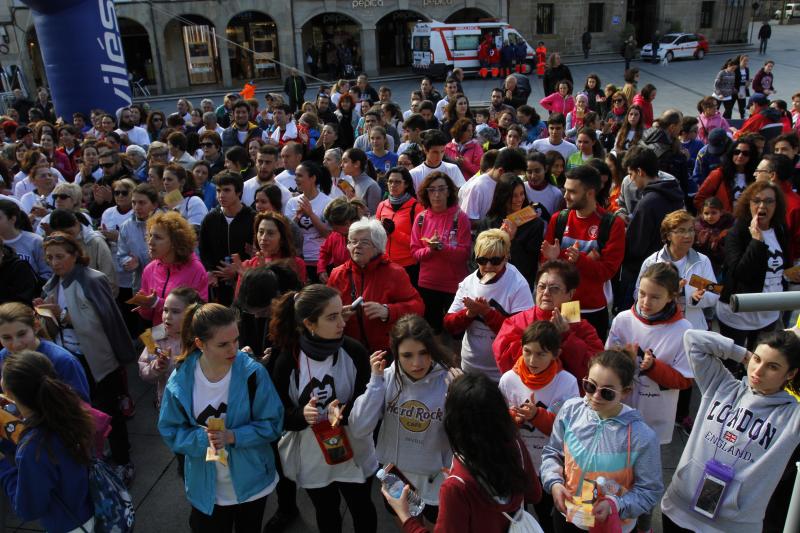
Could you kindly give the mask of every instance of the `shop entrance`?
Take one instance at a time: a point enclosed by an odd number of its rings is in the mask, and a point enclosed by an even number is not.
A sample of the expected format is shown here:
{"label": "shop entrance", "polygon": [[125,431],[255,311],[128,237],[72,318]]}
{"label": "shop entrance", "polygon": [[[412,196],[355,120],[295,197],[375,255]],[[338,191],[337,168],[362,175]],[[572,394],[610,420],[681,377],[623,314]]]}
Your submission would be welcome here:
{"label": "shop entrance", "polygon": [[156,79],[148,32],[144,26],[131,19],[120,17],[118,19],[119,27],[125,59],[132,82],[138,82],[143,86],[155,86]]}
{"label": "shop entrance", "polygon": [[237,80],[245,80],[271,78],[280,77],[280,67],[274,61],[278,59],[278,41],[276,25],[272,18],[263,13],[255,11],[247,11],[234,16],[226,28],[227,39],[242,46],[228,45],[232,79]]}
{"label": "shop entrance", "polygon": [[408,67],[412,64],[411,39],[414,26],[417,22],[429,20],[427,18],[413,11],[402,10],[390,13],[381,19],[376,26],[376,40],[378,56],[378,66],[382,73],[400,68]]}
{"label": "shop entrance", "polygon": [[362,69],[362,51],[360,39],[361,26],[355,20],[345,15],[334,13],[326,13],[317,16],[308,21],[302,28],[302,38],[304,57],[311,55],[312,63],[306,63],[306,67],[320,76],[335,81],[338,77],[354,78]]}
{"label": "shop entrance", "polygon": [[652,42],[654,34],[657,28],[658,14],[658,2],[651,0],[627,0],[627,8],[626,17],[627,23],[632,24],[635,30],[635,36],[639,47]]}

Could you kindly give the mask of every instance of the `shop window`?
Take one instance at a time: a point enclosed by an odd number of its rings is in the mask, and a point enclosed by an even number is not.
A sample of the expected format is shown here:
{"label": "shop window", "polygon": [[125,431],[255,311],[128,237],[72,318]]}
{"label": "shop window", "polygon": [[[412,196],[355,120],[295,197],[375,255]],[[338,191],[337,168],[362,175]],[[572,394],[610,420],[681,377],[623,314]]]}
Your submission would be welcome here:
{"label": "shop window", "polygon": [[700,28],[711,28],[713,19],[715,1],[703,1],[701,7]]}
{"label": "shop window", "polygon": [[537,34],[554,34],[554,4],[541,4],[541,3],[537,5],[537,15],[536,22]]}
{"label": "shop window", "polygon": [[216,83],[218,79],[216,68],[218,53],[214,28],[207,25],[190,25],[182,28],[190,84],[205,84]]}
{"label": "shop window", "polygon": [[603,32],[604,20],[604,11],[605,3],[589,3],[588,22],[588,31],[593,33],[598,32]]}

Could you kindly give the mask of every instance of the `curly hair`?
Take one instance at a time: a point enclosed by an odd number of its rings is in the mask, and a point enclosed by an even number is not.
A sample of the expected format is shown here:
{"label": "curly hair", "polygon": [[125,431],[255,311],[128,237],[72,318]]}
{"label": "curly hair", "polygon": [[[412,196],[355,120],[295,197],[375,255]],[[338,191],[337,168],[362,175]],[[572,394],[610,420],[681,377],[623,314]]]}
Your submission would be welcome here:
{"label": "curly hair", "polygon": [[473,125],[473,122],[470,118],[465,117],[455,120],[450,130],[450,135],[456,142],[460,142],[461,136],[466,132],[469,127]]}
{"label": "curly hair", "polygon": [[280,235],[280,253],[282,258],[291,258],[295,257],[296,253],[292,235],[291,224],[287,218],[279,212],[269,211],[265,212],[257,213],[254,219],[254,228],[253,232],[254,238],[254,244],[258,247],[257,237],[258,233],[258,229],[262,221],[268,220],[274,223]]}
{"label": "curly hair", "polygon": [[177,211],[169,211],[165,212],[159,212],[150,217],[147,222],[147,231],[149,232],[157,225],[164,229],[168,233],[176,263],[187,263],[189,260],[196,246],[196,235],[195,231],[186,219],[184,219]]}
{"label": "curly hair", "polygon": [[750,209],[750,203],[756,195],[766,189],[772,190],[775,195],[775,210],[770,221],[770,228],[774,228],[777,226],[785,226],[786,201],[783,193],[779,186],[769,181],[756,181],[747,187],[741,194],[736,203],[734,210],[734,214],[737,226],[749,226],[752,220],[752,215]]}

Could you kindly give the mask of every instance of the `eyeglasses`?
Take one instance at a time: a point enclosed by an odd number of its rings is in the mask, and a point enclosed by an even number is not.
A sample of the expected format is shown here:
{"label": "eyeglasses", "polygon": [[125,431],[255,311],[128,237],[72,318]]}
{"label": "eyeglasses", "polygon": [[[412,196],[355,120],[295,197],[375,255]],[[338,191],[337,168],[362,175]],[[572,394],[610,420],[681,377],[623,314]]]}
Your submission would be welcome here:
{"label": "eyeglasses", "polygon": [[477,257],[474,261],[481,266],[485,266],[489,263],[494,266],[499,266],[506,259],[503,257]]}
{"label": "eyeglasses", "polygon": [[758,169],[758,168],[754,170],[754,173],[772,173],[775,171],[764,169]]}
{"label": "eyeglasses", "polygon": [[682,236],[694,235],[695,233],[695,229],[693,228],[681,228],[673,230],[672,229],[671,233]]}
{"label": "eyeglasses", "polygon": [[128,196],[129,192],[130,191],[126,190],[122,189],[124,190],[114,190],[113,193],[114,196],[120,196],[124,197]]}
{"label": "eyeglasses", "polygon": [[110,162],[108,163],[100,163],[100,166],[103,168],[113,168],[118,163]]}
{"label": "eyeglasses", "polygon": [[427,188],[428,195],[429,194],[440,194],[447,193],[449,187],[445,186],[441,186],[439,187],[431,187]]}
{"label": "eyeglasses", "polygon": [[68,194],[53,194],[52,197],[57,200],[66,200],[71,198],[72,197]]}
{"label": "eyeglasses", "polygon": [[748,150],[744,150],[734,149],[732,153],[733,156],[743,155],[749,157],[750,153],[750,151]]}
{"label": "eyeglasses", "polygon": [[612,102],[615,103],[622,103],[626,100],[622,99],[613,99]]}
{"label": "eyeglasses", "polygon": [[367,239],[361,239],[359,240],[348,240],[347,243],[349,246],[358,247],[358,246],[367,247],[373,246],[373,244],[371,240]]}
{"label": "eyeglasses", "polygon": [[565,292],[565,289],[561,287],[556,285],[552,285],[538,284],[535,291],[543,293],[547,291],[551,294],[556,295],[562,293],[560,292]]}
{"label": "eyeglasses", "polygon": [[594,383],[584,378],[582,382],[583,388],[587,394],[594,395],[599,389],[601,398],[606,401],[613,401],[617,395],[617,391],[611,388],[603,387],[599,387]]}
{"label": "eyeglasses", "polygon": [[49,236],[44,239],[43,244],[53,243],[58,244],[67,243],[69,242],[66,237],[65,237],[61,235],[56,235],[54,236]]}
{"label": "eyeglasses", "polygon": [[772,198],[754,198],[750,200],[750,204],[758,206],[759,205],[763,205],[767,207],[775,204],[776,200]]}

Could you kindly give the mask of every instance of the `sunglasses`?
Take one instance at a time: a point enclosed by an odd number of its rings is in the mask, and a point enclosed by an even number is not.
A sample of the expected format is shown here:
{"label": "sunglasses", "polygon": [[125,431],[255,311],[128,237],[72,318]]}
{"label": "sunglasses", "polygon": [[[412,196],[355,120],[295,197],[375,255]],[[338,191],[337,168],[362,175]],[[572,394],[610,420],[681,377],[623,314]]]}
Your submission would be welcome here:
{"label": "sunglasses", "polygon": [[479,265],[484,266],[490,263],[494,266],[498,266],[506,259],[503,257],[476,257],[476,261]]}
{"label": "sunglasses", "polygon": [[594,395],[599,388],[600,392],[601,398],[606,401],[613,401],[617,395],[617,391],[613,389],[605,387],[599,387],[594,383],[587,379],[583,379],[582,384],[584,389],[587,394]]}
{"label": "sunglasses", "polygon": [[109,162],[111,163],[102,163],[99,165],[103,168],[112,168],[117,164],[113,162]]}
{"label": "sunglasses", "polygon": [[200,146],[204,148],[209,148],[214,146],[214,143],[208,142],[204,142],[206,143],[201,143]]}
{"label": "sunglasses", "polygon": [[749,156],[750,152],[749,150],[742,150],[736,149],[731,153],[735,156],[742,155]]}
{"label": "sunglasses", "polygon": [[68,194],[53,194],[52,197],[57,200],[66,200],[71,198],[72,197]]}
{"label": "sunglasses", "polygon": [[113,193],[114,196],[124,196],[122,197],[128,196],[129,192],[128,190],[114,190]]}

